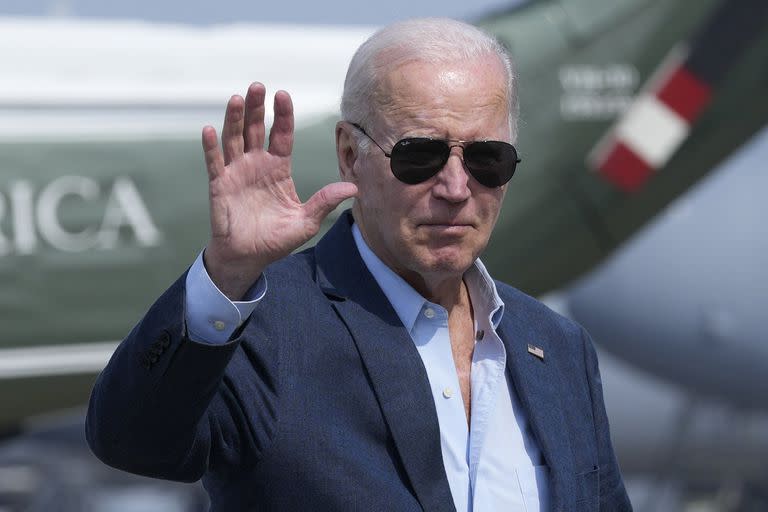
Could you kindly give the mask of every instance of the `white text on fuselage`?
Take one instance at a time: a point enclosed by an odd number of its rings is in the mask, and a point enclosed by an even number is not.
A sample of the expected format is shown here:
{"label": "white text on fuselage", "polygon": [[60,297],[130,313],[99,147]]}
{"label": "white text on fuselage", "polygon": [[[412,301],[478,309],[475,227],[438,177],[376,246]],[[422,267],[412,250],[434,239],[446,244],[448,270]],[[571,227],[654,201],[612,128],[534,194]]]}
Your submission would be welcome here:
{"label": "white text on fuselage", "polygon": [[570,121],[585,120],[610,120],[624,112],[632,102],[639,80],[639,74],[636,68],[628,64],[618,63],[603,65],[570,65],[562,66],[559,70],[558,76],[561,87],[560,110],[562,119]]}
{"label": "white text on fuselage", "polygon": [[[121,231],[128,233],[131,243],[143,247],[158,246],[162,240],[162,235],[150,215],[149,211],[134,182],[129,177],[117,177],[104,187],[93,178],[81,176],[61,176],[37,189],[30,181],[22,180],[9,181],[0,191],[0,256],[33,254],[46,246],[59,251],[76,253],[91,250],[108,250],[118,248],[121,242]],[[68,217],[75,219],[76,228],[63,220],[65,201]]]}

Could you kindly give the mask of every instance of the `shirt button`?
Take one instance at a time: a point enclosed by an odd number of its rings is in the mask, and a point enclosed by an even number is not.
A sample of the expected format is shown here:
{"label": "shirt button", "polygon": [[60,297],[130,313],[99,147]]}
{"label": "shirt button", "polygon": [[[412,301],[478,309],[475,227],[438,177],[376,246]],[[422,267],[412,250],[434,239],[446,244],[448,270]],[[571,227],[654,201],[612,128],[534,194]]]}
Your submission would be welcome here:
{"label": "shirt button", "polygon": [[443,395],[445,398],[450,399],[453,395],[453,389],[450,387],[445,387],[443,391]]}
{"label": "shirt button", "polygon": [[213,323],[214,328],[218,331],[222,331],[225,329],[226,325],[223,321],[218,320]]}
{"label": "shirt button", "polygon": [[484,330],[478,330],[476,334],[476,340],[480,341],[481,340],[484,338]]}
{"label": "shirt button", "polygon": [[424,312],[424,316],[429,319],[430,319],[434,318],[435,314],[435,311],[431,308],[426,308]]}

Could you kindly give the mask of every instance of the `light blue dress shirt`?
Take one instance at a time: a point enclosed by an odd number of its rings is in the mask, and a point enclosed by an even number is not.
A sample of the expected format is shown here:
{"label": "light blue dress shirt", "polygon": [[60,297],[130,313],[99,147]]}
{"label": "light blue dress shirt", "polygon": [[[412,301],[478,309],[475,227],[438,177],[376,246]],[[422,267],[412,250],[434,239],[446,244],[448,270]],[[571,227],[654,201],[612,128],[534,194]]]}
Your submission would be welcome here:
{"label": "light blue dress shirt", "polygon": [[[506,369],[506,350],[496,331],[505,308],[485,267],[478,259],[463,277],[474,309],[476,340],[471,369],[471,425],[468,425],[451,348],[447,312],[442,306],[427,301],[380,260],[369,248],[355,224],[353,231],[355,242],[365,264],[389,300],[414,342],[426,368],[439,423],[443,462],[457,512],[486,511],[543,512],[548,510],[547,468]],[[213,284],[205,269],[201,254],[191,268],[186,281],[186,319],[190,339],[214,344],[226,342],[238,326],[247,319],[267,290],[266,279],[262,277],[246,295],[247,301],[231,302]]]}

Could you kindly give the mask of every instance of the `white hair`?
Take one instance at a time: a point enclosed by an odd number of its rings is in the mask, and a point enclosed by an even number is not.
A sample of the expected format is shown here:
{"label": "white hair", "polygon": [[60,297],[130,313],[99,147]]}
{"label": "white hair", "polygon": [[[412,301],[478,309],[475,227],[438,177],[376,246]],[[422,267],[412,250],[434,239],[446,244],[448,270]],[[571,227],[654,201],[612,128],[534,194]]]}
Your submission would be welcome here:
{"label": "white hair", "polygon": [[[505,48],[494,38],[472,25],[446,18],[422,18],[398,22],[380,29],[361,45],[353,56],[347,71],[341,103],[342,120],[361,125],[369,130],[377,122],[376,97],[381,94],[381,80],[386,73],[406,63],[415,62],[441,63],[475,59],[486,56],[497,56],[506,73],[506,87],[510,132],[514,141],[517,135],[518,103],[517,89],[512,61]],[[357,139],[361,149],[367,149],[369,141],[360,134]]]}

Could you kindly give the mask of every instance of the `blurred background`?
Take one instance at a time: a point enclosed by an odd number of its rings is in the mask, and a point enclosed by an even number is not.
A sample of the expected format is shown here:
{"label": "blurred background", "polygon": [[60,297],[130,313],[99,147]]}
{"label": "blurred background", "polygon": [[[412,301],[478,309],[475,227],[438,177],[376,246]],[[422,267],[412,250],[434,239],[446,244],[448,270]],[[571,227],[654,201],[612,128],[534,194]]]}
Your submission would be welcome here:
{"label": "blurred background", "polygon": [[768,332],[764,326],[768,289],[768,172],[768,3],[763,0],[559,0],[447,2],[392,0],[381,6],[343,0],[261,3],[227,0],[204,4],[185,1],[3,0],[0,4],[0,448],[0,511],[199,511],[208,507],[202,486],[145,479],[107,468],[90,455],[83,437],[83,416],[91,385],[115,347],[151,303],[194,259],[208,239],[206,176],[199,140],[203,124],[221,125],[226,100],[255,80],[292,93],[298,118],[293,175],[303,199],[338,176],[332,137],[346,65],[357,46],[381,24],[414,16],[448,16],[470,21],[495,34],[516,61],[521,107],[519,151],[523,161],[510,185],[494,237],[483,259],[493,275],[543,299],[553,309],[585,325],[597,343],[613,439],[635,509],[640,512],[768,511]]}

